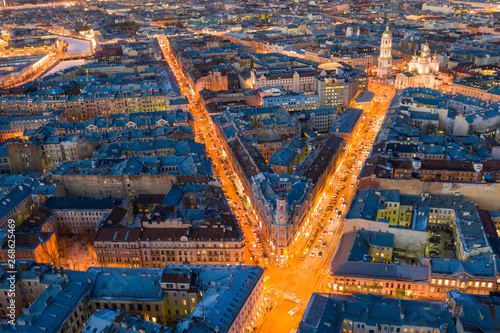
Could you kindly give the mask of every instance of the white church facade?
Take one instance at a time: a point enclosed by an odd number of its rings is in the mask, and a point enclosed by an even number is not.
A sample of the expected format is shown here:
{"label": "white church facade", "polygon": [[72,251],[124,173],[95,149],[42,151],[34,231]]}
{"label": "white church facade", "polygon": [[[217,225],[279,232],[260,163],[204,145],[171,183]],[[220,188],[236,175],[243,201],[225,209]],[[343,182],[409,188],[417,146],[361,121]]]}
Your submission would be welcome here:
{"label": "white church facade", "polygon": [[435,54],[431,56],[429,45],[426,43],[422,45],[420,55],[414,54],[408,66],[408,71],[403,72],[396,74],[395,87],[396,89],[400,89],[410,87],[423,87],[433,89],[439,89],[441,86],[441,81],[439,78],[439,61],[437,55]]}

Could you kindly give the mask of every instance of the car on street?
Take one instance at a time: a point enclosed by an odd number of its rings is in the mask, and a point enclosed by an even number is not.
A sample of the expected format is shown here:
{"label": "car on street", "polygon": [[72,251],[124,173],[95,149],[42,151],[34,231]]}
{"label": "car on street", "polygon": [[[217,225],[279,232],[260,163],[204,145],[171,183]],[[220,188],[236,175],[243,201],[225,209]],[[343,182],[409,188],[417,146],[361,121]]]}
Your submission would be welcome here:
{"label": "car on street", "polygon": [[312,252],[311,252],[310,256],[312,257],[316,257],[314,256],[316,255],[314,251]]}
{"label": "car on street", "polygon": [[295,307],[288,312],[288,314],[292,316],[293,315],[299,311],[300,310],[300,306],[297,306]]}
{"label": "car on street", "polygon": [[322,257],[323,256],[323,252],[321,250],[318,254],[318,257]]}

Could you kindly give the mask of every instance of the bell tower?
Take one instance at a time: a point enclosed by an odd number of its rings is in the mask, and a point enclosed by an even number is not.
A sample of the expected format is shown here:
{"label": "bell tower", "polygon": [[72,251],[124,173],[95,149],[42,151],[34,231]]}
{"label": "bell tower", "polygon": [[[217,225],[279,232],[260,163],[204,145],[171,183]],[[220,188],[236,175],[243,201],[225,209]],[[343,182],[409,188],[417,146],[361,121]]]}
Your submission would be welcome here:
{"label": "bell tower", "polygon": [[380,55],[378,59],[378,63],[377,76],[379,78],[389,78],[392,73],[392,56],[391,52],[392,48],[392,34],[389,29],[389,27],[387,24],[386,29],[382,35],[381,42],[380,51]]}

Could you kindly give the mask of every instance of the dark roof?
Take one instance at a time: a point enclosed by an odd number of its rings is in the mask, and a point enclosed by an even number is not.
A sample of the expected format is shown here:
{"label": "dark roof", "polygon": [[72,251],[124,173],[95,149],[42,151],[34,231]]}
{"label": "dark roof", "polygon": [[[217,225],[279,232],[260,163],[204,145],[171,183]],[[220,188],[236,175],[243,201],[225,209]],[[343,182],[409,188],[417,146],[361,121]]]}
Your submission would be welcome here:
{"label": "dark roof", "polygon": [[138,204],[161,204],[165,198],[166,194],[141,194],[137,197],[136,202]]}
{"label": "dark roof", "polygon": [[112,209],[113,207],[121,204],[122,200],[121,198],[112,198],[108,197],[104,198],[82,197],[54,197],[48,199],[44,206],[51,210],[74,209],[82,209],[95,210]]}
{"label": "dark roof", "polygon": [[105,241],[112,242],[110,241],[123,242],[135,242],[139,241],[141,232],[141,227],[135,227],[113,226],[115,227],[100,228],[98,231],[94,241]]}
{"label": "dark roof", "polygon": [[478,210],[483,226],[483,227],[487,235],[489,236],[498,237],[497,233],[496,228],[492,219],[489,213],[489,211],[480,209]]}
{"label": "dark roof", "polygon": [[126,209],[119,207],[114,207],[112,211],[106,216],[102,223],[102,227],[103,226],[117,225],[121,223],[128,212]]}
{"label": "dark roof", "polygon": [[[47,241],[55,232],[49,231],[46,232],[42,231],[35,231],[33,232],[16,232],[15,237],[16,249],[19,250],[30,249],[34,249],[39,245]],[[8,241],[7,237],[2,244],[2,250],[6,250],[9,248]]]}
{"label": "dark roof", "polygon": [[237,239],[241,236],[238,231],[232,228],[228,228],[215,226],[204,226],[203,227],[199,226],[192,226],[185,228],[144,228],[141,237],[142,240],[146,239],[147,240],[178,240],[183,236],[189,237],[187,239],[198,240],[213,241],[220,240]]}
{"label": "dark roof", "polygon": [[189,283],[191,279],[190,275],[189,274],[175,273],[164,272],[162,275],[161,282],[164,283],[168,282],[169,283]]}
{"label": "dark roof", "polygon": [[335,136],[331,136],[327,141],[308,168],[297,173],[297,175],[306,177],[312,180],[313,184],[316,184],[326,170],[327,166],[331,163],[333,158],[337,153],[343,147],[344,141],[342,138]]}
{"label": "dark roof", "polygon": [[44,223],[53,216],[53,212],[45,207],[41,206],[42,207],[37,208],[31,215],[20,224],[17,228],[18,231],[23,231],[27,232],[33,228],[37,228],[43,226]]}

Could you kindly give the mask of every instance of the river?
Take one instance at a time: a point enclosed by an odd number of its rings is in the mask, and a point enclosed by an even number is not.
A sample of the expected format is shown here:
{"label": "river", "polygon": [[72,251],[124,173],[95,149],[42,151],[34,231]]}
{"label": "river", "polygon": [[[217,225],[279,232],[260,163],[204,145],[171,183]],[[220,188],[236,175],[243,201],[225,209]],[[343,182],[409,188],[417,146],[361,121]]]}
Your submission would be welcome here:
{"label": "river", "polygon": [[42,75],[42,78],[63,69],[74,66],[79,66],[84,64],[85,62],[85,60],[81,59],[77,60],[73,60],[63,61],[59,63],[47,72]]}
{"label": "river", "polygon": [[91,46],[90,41],[79,39],[69,37],[61,36],[60,37],[60,38],[68,43],[68,48],[67,46],[66,54],[73,54],[86,53],[91,52]]}

